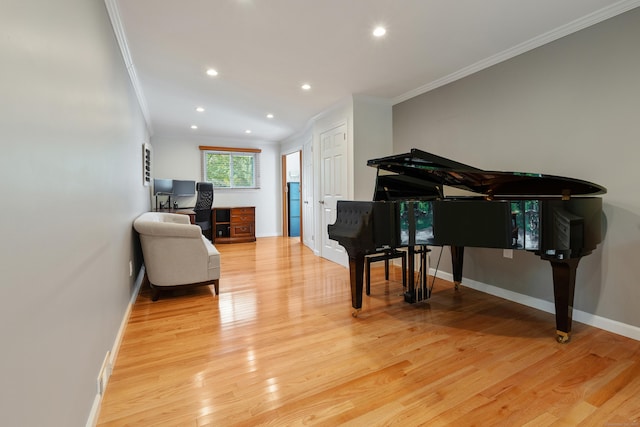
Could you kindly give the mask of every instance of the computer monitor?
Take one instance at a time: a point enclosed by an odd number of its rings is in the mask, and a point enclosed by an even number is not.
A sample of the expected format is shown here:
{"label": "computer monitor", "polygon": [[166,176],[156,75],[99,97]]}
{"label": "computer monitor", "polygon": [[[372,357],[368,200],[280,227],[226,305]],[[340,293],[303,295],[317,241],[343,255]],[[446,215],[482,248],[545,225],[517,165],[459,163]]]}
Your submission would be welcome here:
{"label": "computer monitor", "polygon": [[192,196],[196,194],[195,189],[195,181],[185,180],[173,180],[173,194],[177,196]]}
{"label": "computer monitor", "polygon": [[173,194],[173,180],[169,179],[154,179],[154,195],[158,195],[160,194],[165,195],[169,195]]}

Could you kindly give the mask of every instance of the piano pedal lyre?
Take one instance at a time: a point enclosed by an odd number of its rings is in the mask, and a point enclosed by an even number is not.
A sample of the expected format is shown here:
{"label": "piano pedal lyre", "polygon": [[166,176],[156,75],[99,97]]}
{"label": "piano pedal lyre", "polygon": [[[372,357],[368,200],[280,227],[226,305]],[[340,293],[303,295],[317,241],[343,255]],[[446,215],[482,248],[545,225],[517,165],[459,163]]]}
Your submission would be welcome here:
{"label": "piano pedal lyre", "polygon": [[426,287],[422,287],[415,289],[415,295],[414,302],[419,302],[428,300],[430,298],[431,294],[430,290]]}

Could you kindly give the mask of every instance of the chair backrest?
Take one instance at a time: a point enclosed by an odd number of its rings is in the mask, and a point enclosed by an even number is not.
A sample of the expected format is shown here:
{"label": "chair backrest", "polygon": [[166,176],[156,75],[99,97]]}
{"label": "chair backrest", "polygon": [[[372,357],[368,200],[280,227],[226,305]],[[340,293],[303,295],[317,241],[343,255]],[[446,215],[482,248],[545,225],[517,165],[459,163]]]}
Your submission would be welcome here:
{"label": "chair backrest", "polygon": [[208,182],[199,182],[196,184],[197,198],[194,210],[196,214],[196,223],[211,223],[211,210],[213,203],[214,193],[213,188],[213,184]]}
{"label": "chair backrest", "polygon": [[213,184],[208,182],[198,182],[196,185],[197,194],[197,198],[194,210],[206,209],[210,210],[213,204]]}

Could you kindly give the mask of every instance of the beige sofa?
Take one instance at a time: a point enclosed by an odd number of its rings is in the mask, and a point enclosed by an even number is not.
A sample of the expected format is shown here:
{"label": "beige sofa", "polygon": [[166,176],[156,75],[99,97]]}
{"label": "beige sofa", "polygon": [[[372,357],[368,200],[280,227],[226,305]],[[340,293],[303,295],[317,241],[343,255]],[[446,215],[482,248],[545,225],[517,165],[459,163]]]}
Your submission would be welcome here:
{"label": "beige sofa", "polygon": [[214,285],[216,296],[219,292],[220,262],[220,254],[212,243],[203,236],[199,226],[190,224],[189,215],[155,212],[147,212],[136,218],[133,225],[140,236],[145,267],[152,291],[152,300],[157,301],[161,289],[173,289],[177,287],[201,285]]}

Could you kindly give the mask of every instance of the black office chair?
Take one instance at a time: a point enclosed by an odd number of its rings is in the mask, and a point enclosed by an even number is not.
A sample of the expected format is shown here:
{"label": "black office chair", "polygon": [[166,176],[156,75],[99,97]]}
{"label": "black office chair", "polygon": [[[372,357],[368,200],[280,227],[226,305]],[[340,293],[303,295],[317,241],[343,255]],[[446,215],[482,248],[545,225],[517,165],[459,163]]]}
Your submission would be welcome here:
{"label": "black office chair", "polygon": [[208,182],[199,182],[196,184],[197,196],[196,204],[194,208],[195,214],[195,223],[201,227],[203,235],[212,241],[212,215],[211,210],[213,203],[213,184]]}

